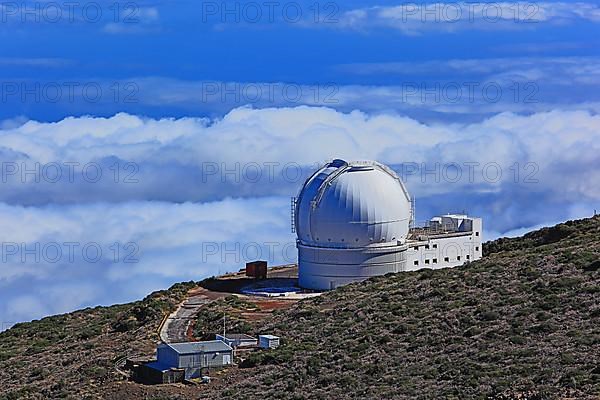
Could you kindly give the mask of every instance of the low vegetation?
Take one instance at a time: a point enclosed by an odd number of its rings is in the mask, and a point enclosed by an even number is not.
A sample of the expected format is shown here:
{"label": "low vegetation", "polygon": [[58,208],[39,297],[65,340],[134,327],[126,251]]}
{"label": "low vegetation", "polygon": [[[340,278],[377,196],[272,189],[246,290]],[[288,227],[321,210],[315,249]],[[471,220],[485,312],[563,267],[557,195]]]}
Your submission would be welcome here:
{"label": "low vegetation", "polygon": [[234,295],[230,295],[222,299],[216,300],[210,303],[201,309],[198,315],[194,330],[194,337],[203,340],[214,340],[216,333],[221,333],[223,330],[224,318],[225,322],[226,331],[230,333],[252,333],[253,327],[240,314],[248,311],[256,311],[257,307],[255,304],[245,301]]}
{"label": "low vegetation", "polygon": [[485,258],[458,268],[410,272],[375,278],[309,299],[251,324],[236,316],[252,311],[253,305],[231,296],[211,303],[200,312],[195,334],[206,339],[222,329],[223,314],[228,315],[228,332],[273,333],[282,336],[281,348],[247,354],[239,367],[225,371],[212,383],[201,387],[170,385],[148,387],[124,382],[111,365],[123,354],[151,354],[157,339],[156,330],[165,312],[172,310],[194,283],[177,285],[167,291],[154,293],[141,302],[105,308],[90,309],[19,325],[0,335],[0,399],[40,398],[107,399],[325,399],[526,399],[598,399],[600,388],[600,217],[566,223],[533,232],[521,238],[495,240],[484,245]]}
{"label": "low vegetation", "polygon": [[246,368],[239,378],[205,398],[281,399],[448,398],[501,399],[598,398],[600,391],[600,293],[598,265],[600,258],[600,218],[570,222],[531,233],[522,238],[502,239],[486,244],[487,258],[455,269],[429,270],[391,275],[348,286],[314,299],[298,303],[294,308],[278,314],[257,329],[282,335],[283,347],[273,351],[253,353],[241,366]]}
{"label": "low vegetation", "polygon": [[171,312],[184,297],[188,290],[196,285],[192,282],[175,285],[168,290],[154,292],[141,301],[128,304],[87,309],[68,314],[50,317],[28,323],[21,323],[0,334],[0,400],[21,399],[43,399],[70,398],[74,399],[97,398],[104,384],[122,379],[114,367],[115,361],[124,355],[151,354],[158,337],[158,327],[165,314]]}

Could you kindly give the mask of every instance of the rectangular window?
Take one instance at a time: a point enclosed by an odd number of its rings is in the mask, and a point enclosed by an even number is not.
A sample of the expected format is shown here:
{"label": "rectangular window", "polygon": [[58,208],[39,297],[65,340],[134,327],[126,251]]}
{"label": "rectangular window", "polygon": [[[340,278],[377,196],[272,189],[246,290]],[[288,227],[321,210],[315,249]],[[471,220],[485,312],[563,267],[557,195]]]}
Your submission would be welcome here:
{"label": "rectangular window", "polygon": [[444,260],[445,262],[449,262],[449,257],[445,257]]}
{"label": "rectangular window", "polygon": [[437,244],[433,244],[433,248],[436,249],[437,249],[438,245],[437,247]]}
{"label": "rectangular window", "polygon": [[433,264],[436,264],[437,262],[437,258],[434,258],[433,260]]}
{"label": "rectangular window", "polygon": [[477,250],[475,251],[479,251],[479,247],[474,248]]}
{"label": "rectangular window", "polygon": [[418,246],[416,246],[415,245],[414,250],[418,250]]}
{"label": "rectangular window", "polygon": [[479,236],[479,232],[475,232],[475,236]]}
{"label": "rectangular window", "polygon": [[466,255],[466,259],[469,260],[470,259],[470,255]]}
{"label": "rectangular window", "polygon": [[427,258],[425,261],[425,264],[429,264],[430,262],[429,258],[428,260]]}
{"label": "rectangular window", "polygon": [[431,247],[429,245],[425,245],[425,249],[429,249]]}
{"label": "rectangular window", "polygon": [[418,260],[415,260],[414,263],[414,265],[418,265],[419,261],[418,263]]}
{"label": "rectangular window", "polygon": [[459,256],[461,255],[457,256],[457,260],[461,260],[461,256]]}

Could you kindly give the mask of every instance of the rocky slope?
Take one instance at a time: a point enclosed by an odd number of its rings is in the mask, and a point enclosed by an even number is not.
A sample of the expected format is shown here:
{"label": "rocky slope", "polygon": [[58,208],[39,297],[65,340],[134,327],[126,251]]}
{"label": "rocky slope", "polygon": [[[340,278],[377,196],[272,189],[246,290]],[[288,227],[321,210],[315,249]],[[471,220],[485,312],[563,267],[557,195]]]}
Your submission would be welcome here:
{"label": "rocky slope", "polygon": [[[275,399],[335,399],[494,398],[500,399],[599,398],[600,391],[600,217],[561,224],[530,233],[520,238],[496,240],[485,245],[486,258],[459,268],[433,271],[429,270],[391,275],[348,286],[312,299],[301,301],[290,309],[276,312],[269,318],[239,328],[251,333],[270,332],[284,337],[282,346],[275,351],[253,353],[239,367],[225,371],[215,385],[147,387],[127,382],[110,367],[116,358],[126,352],[151,354],[157,327],[165,311],[171,310],[193,284],[179,285],[132,304],[83,311],[16,326],[0,335],[0,399],[35,398],[192,399],[198,398]],[[213,314],[220,314],[223,307],[240,308],[240,304],[224,302]],[[199,317],[217,321],[209,309]]]}
{"label": "rocky slope", "polygon": [[205,398],[283,399],[448,398],[599,398],[600,391],[600,218],[570,222],[528,234],[522,238],[502,239],[486,244],[486,258],[459,268],[396,274],[345,287],[318,298],[300,303],[294,308],[276,316],[257,330],[279,333],[285,339],[285,345],[271,353],[257,353],[243,364],[250,368],[217,393],[206,394]]}
{"label": "rocky slope", "polygon": [[0,334],[0,399],[54,399],[58,398],[87,399],[101,398],[105,384],[120,381],[125,378],[116,371],[115,364],[119,358],[125,355],[152,354],[158,335],[158,327],[165,314],[174,309],[194,283],[176,284],[168,290],[156,292],[141,301],[128,304],[88,309],[68,314],[50,317],[37,321],[19,324]]}

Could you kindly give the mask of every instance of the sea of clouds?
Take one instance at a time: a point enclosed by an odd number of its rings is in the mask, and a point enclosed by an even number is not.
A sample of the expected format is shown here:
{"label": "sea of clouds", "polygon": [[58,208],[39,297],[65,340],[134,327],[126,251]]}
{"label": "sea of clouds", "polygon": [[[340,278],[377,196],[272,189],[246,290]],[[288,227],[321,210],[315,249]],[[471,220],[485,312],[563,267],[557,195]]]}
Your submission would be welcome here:
{"label": "sea of clouds", "polygon": [[243,267],[245,262],[259,257],[277,265],[295,261],[294,237],[290,229],[290,198],[296,195],[305,178],[318,166],[333,158],[378,160],[391,166],[403,177],[416,201],[418,222],[440,213],[464,211],[484,218],[484,239],[520,234],[532,228],[590,215],[600,206],[600,117],[588,111],[558,110],[521,115],[505,112],[478,122],[460,123],[427,123],[392,113],[341,112],[328,108],[301,106],[290,108],[237,108],[218,119],[195,118],[155,119],[120,113],[110,118],[74,117],[51,123],[17,120],[4,122],[0,130],[0,244],[0,320],[4,326],[88,306],[130,301],[179,281],[203,278]]}

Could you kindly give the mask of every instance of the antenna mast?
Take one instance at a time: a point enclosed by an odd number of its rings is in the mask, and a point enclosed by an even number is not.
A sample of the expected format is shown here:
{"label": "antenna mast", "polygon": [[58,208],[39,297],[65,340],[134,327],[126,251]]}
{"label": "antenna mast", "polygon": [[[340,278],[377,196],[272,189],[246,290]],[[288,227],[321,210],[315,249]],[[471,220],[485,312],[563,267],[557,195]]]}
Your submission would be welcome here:
{"label": "antenna mast", "polygon": [[411,200],[411,214],[410,227],[415,229],[416,219],[415,204],[416,200],[414,196],[413,196]]}

